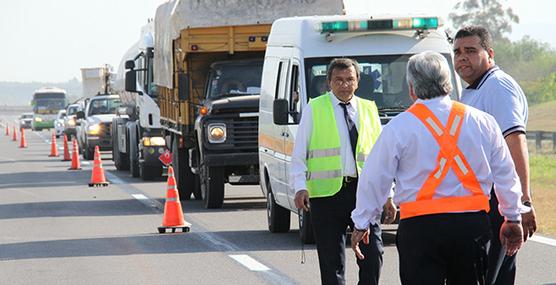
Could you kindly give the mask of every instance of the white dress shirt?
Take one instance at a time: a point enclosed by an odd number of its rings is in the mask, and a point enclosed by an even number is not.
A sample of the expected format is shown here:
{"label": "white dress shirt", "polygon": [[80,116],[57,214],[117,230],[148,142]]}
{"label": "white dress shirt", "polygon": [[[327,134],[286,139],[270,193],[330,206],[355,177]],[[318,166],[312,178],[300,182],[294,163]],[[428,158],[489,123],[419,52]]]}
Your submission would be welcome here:
{"label": "white dress shirt", "polygon": [[[422,122],[409,112],[404,112],[393,119],[384,128],[367,159],[358,182],[356,208],[351,214],[356,228],[362,229],[366,228],[379,217],[390,190],[392,179],[396,179],[394,202],[397,204],[414,201],[424,182],[437,165],[437,158],[439,151],[439,145]],[[521,193],[519,180],[510,154],[499,127],[493,117],[472,107],[466,106],[466,110],[457,144],[474,172],[485,195],[489,196],[493,183],[496,185],[495,192],[499,200],[499,210],[508,220],[520,220],[520,204]],[[470,195],[451,168],[441,184],[437,187],[434,198]],[[445,127],[452,104],[451,100],[447,95],[438,98],[416,101],[428,107]]]}
{"label": "white dress shirt", "polygon": [[[301,190],[307,190],[306,181],[307,164],[306,161],[308,149],[310,143],[312,132],[313,120],[311,107],[308,103],[302,111],[302,115],[298,129],[292,154],[290,174],[291,187],[297,192]],[[340,106],[341,101],[330,91],[329,94],[324,96],[330,96],[332,102],[336,123],[340,138],[340,153],[342,164],[342,176],[346,176],[357,177],[357,173],[356,164],[351,147],[349,134],[346,121],[344,115],[343,107]],[[357,110],[358,98],[354,95],[347,106],[347,113],[359,131],[359,124],[360,124]]]}

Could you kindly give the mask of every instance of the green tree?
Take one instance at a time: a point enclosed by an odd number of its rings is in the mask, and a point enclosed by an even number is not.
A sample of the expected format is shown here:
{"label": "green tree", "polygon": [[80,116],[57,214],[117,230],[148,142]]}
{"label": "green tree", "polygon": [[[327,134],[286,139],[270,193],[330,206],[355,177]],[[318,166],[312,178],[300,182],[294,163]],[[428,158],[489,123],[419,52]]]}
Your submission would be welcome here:
{"label": "green tree", "polygon": [[454,8],[454,12],[450,13],[449,18],[452,22],[456,30],[467,25],[479,25],[488,29],[495,41],[505,38],[505,34],[511,33],[513,23],[519,23],[519,17],[515,14],[511,8],[504,8],[500,1],[501,0],[464,0],[458,1]]}

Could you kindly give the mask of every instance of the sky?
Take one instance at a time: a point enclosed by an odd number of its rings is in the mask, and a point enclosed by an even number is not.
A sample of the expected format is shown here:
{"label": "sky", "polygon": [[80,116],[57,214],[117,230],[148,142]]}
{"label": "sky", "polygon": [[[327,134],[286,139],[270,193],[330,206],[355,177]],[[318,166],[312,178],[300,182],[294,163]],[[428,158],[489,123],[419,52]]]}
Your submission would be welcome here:
{"label": "sky", "polygon": [[[148,18],[153,18],[157,7],[167,1],[163,0],[0,0],[0,54],[2,58],[0,65],[0,81],[29,82],[33,81],[48,82],[63,82],[76,78],[81,81],[80,67],[96,67],[108,63],[116,70],[124,53],[139,37],[140,27],[146,23]],[[548,43],[556,50],[556,17],[550,14],[556,10],[556,0],[502,0],[505,5],[510,6],[520,18],[520,24],[513,24],[513,33],[509,36],[513,40],[519,40],[525,35],[529,35],[533,38]],[[357,13],[368,10],[371,14],[395,14],[424,13],[438,15],[446,19],[458,0],[344,0],[348,13]]]}

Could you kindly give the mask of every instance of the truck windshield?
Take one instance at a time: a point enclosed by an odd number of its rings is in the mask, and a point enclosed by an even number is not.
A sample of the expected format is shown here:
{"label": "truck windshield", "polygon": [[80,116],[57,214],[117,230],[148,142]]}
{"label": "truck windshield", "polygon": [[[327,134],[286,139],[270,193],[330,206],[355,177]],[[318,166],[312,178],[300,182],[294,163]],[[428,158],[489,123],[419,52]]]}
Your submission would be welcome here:
{"label": "truck windshield", "polygon": [[252,61],[222,62],[213,64],[209,73],[207,98],[210,99],[225,97],[247,95],[260,95],[260,90],[263,62],[261,59],[256,61]]}
{"label": "truck windshield", "polygon": [[119,98],[112,98],[110,99],[95,99],[90,102],[90,106],[88,114],[89,116],[93,115],[112,114],[116,114],[117,109],[121,104],[121,102]]}
{"label": "truck windshield", "polygon": [[[411,55],[382,55],[380,56],[345,56],[356,60],[360,66],[360,79],[359,86],[355,93],[359,97],[375,101],[379,110],[398,110],[403,111],[413,104],[408,92],[408,86],[406,80],[406,69],[408,60]],[[313,98],[320,96],[330,90],[326,78],[327,66],[332,58],[311,58],[306,60],[306,73],[307,91],[308,97]],[[448,61],[451,67],[453,66],[450,54],[444,54]],[[456,88],[454,88],[451,97],[455,99],[458,98]],[[452,72],[452,80],[453,86],[455,86],[454,75]]]}

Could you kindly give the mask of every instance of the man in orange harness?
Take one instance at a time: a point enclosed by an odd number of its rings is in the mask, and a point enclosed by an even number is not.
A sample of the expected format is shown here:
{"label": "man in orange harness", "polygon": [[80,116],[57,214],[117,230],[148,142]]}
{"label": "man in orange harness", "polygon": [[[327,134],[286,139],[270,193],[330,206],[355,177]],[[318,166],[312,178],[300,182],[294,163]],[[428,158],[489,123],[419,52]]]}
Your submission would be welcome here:
{"label": "man in orange harness", "polygon": [[[356,209],[351,213],[356,229],[352,236],[352,247],[359,259],[365,258],[359,248],[359,242],[367,239],[369,225],[380,214],[389,194],[391,183],[395,178],[396,186],[394,200],[400,207],[400,222],[397,235],[401,280],[403,284],[484,284],[487,264],[487,249],[491,234],[487,212],[499,210],[505,218],[499,238],[506,247],[508,255],[513,255],[521,246],[523,242],[520,211],[521,192],[519,182],[509,150],[493,117],[481,111],[451,100],[449,96],[452,92],[450,68],[445,58],[436,52],[424,52],[410,58],[407,68],[407,78],[411,98],[416,102],[407,111],[399,115],[386,125],[367,159],[358,184]],[[500,203],[499,209],[489,209],[490,190],[493,184]]]}

